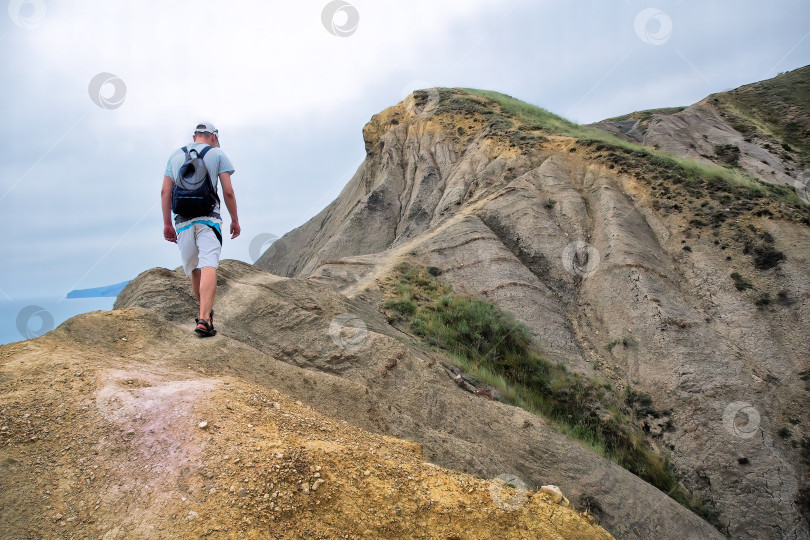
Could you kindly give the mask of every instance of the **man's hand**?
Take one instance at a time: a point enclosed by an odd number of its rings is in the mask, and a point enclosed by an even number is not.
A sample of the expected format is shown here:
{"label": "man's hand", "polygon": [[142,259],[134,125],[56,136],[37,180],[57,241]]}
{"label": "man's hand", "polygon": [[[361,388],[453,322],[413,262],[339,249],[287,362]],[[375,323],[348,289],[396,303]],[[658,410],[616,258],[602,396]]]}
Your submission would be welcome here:
{"label": "man's hand", "polygon": [[224,201],[231,219],[230,231],[231,235],[231,240],[239,236],[241,232],[237,213],[236,200],[231,181],[231,175],[227,171],[219,174],[220,183],[221,183],[223,191]]}
{"label": "man's hand", "polygon": [[165,240],[175,243],[177,242],[177,236],[176,231],[173,225],[167,224],[164,227],[164,232],[163,232]]}
{"label": "man's hand", "polygon": [[164,239],[170,242],[176,243],[177,239],[176,232],[172,224],[171,216],[172,212],[172,191],[174,186],[174,182],[172,178],[168,176],[164,176],[163,184],[161,190],[161,202],[164,225]]}

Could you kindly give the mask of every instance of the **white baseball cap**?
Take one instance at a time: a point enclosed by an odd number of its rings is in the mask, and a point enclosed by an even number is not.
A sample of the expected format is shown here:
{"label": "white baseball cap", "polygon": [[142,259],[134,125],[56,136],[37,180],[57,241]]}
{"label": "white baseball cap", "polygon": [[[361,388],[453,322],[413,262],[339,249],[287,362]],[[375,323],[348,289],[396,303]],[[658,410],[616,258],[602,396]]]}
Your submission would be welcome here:
{"label": "white baseball cap", "polygon": [[206,132],[214,134],[214,133],[218,134],[218,131],[212,123],[208,122],[202,122],[197,124],[193,133]]}

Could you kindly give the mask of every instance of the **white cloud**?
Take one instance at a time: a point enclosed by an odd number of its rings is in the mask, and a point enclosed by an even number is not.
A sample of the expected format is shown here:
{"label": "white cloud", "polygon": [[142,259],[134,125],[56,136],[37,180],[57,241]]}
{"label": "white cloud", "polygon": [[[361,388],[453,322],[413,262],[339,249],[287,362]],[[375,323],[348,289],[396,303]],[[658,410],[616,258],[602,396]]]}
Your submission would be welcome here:
{"label": "white cloud", "polygon": [[[187,2],[117,2],[86,0],[51,8],[46,22],[29,41],[38,59],[38,75],[33,82],[43,89],[43,75],[85,83],[102,70],[119,75],[127,84],[126,107],[120,108],[117,120],[128,126],[150,126],[200,117],[227,118],[230,126],[247,125],[298,117],[302,110],[325,114],[366,93],[370,81],[381,80],[407,66],[424,64],[434,50],[448,47],[449,28],[484,12],[500,10],[495,0],[381,2],[355,1],[361,20],[356,32],[348,37],[335,37],[323,27],[320,16],[326,1],[288,2],[232,2],[226,5],[214,0]],[[86,107],[86,96],[70,94],[73,105]]]}

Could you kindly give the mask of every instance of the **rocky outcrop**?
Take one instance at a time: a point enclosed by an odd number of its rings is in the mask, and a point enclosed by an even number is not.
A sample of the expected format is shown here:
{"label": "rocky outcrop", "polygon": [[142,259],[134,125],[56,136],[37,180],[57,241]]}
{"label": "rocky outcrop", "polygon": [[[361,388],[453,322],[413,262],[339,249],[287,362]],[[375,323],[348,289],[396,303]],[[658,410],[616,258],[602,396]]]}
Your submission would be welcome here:
{"label": "rocky outcrop", "polygon": [[[605,377],[618,387],[632,386],[649,394],[666,421],[647,423],[650,442],[669,457],[684,486],[703,496],[719,530],[737,538],[807,538],[807,463],[802,448],[810,446],[805,374],[810,368],[807,336],[810,329],[810,234],[807,205],[768,184],[789,183],[794,169],[772,162],[767,170],[752,162],[766,158],[742,142],[721,137],[726,129],[711,100],[649,123],[644,140],[689,157],[689,142],[719,146],[735,143],[740,148],[739,166],[768,182],[753,181],[750,188],[712,177],[584,130],[564,134],[551,123],[531,122],[516,109],[464,90],[441,90],[433,115],[420,114],[405,102],[376,115],[363,130],[368,157],[338,198],[315,218],[276,242],[256,264],[278,275],[304,277],[355,298],[375,296],[377,279],[406,255],[438,268],[455,289],[491,299],[526,323],[550,358],[580,372]],[[683,534],[679,528],[644,525],[663,506],[648,503],[627,518],[632,527],[606,522],[606,528],[621,537],[642,526],[654,536]],[[567,493],[584,478],[572,470],[569,478],[554,481]],[[707,153],[704,159],[723,164],[721,157]]]}

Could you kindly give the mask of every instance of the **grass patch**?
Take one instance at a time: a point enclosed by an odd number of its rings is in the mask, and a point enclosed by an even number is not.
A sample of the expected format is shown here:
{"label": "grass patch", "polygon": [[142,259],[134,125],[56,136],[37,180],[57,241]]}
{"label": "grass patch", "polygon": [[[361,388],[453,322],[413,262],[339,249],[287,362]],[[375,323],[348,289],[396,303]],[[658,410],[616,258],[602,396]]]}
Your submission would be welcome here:
{"label": "grass patch", "polygon": [[679,106],[677,107],[668,107],[638,111],[631,113],[607,119],[608,122],[614,122],[632,120],[640,120],[642,125],[646,122],[648,122],[656,115],[671,115],[682,111],[687,108],[684,106]]}
{"label": "grass patch", "polygon": [[417,309],[417,305],[412,299],[408,298],[405,298],[397,300],[391,301],[386,302],[384,306],[386,309],[390,309],[395,311],[403,315],[408,316],[415,314]]}
{"label": "grass patch", "polygon": [[[698,498],[679,485],[667,456],[655,451],[648,440],[643,421],[649,417],[659,418],[666,414],[654,409],[652,397],[629,388],[617,393],[606,380],[570,372],[562,365],[549,362],[537,348],[528,327],[497,306],[482,299],[456,294],[449,285],[422,268],[404,263],[396,266],[394,274],[386,280],[384,287],[388,299],[384,304],[391,322],[404,326],[428,343],[448,352],[453,362],[468,375],[497,389],[503,400],[555,421],[563,433],[582,442],[667,493],[673,498],[702,516],[711,519],[711,514]],[[637,343],[629,336],[615,343],[629,348]]]}
{"label": "grass patch", "polygon": [[527,103],[502,93],[491,91],[466,88],[462,91],[493,101],[499,105],[502,111],[518,119],[526,125],[542,129],[554,134],[578,136],[582,133],[582,128],[577,124],[544,109]]}
{"label": "grass patch", "polygon": [[[755,83],[727,92],[716,94],[712,98],[716,105],[736,129],[772,140],[787,150],[797,151],[805,155],[810,154],[810,136],[807,131],[810,126],[806,113],[810,97],[810,80],[807,67],[803,67],[767,80]],[[744,127],[744,131],[736,126]]]}

